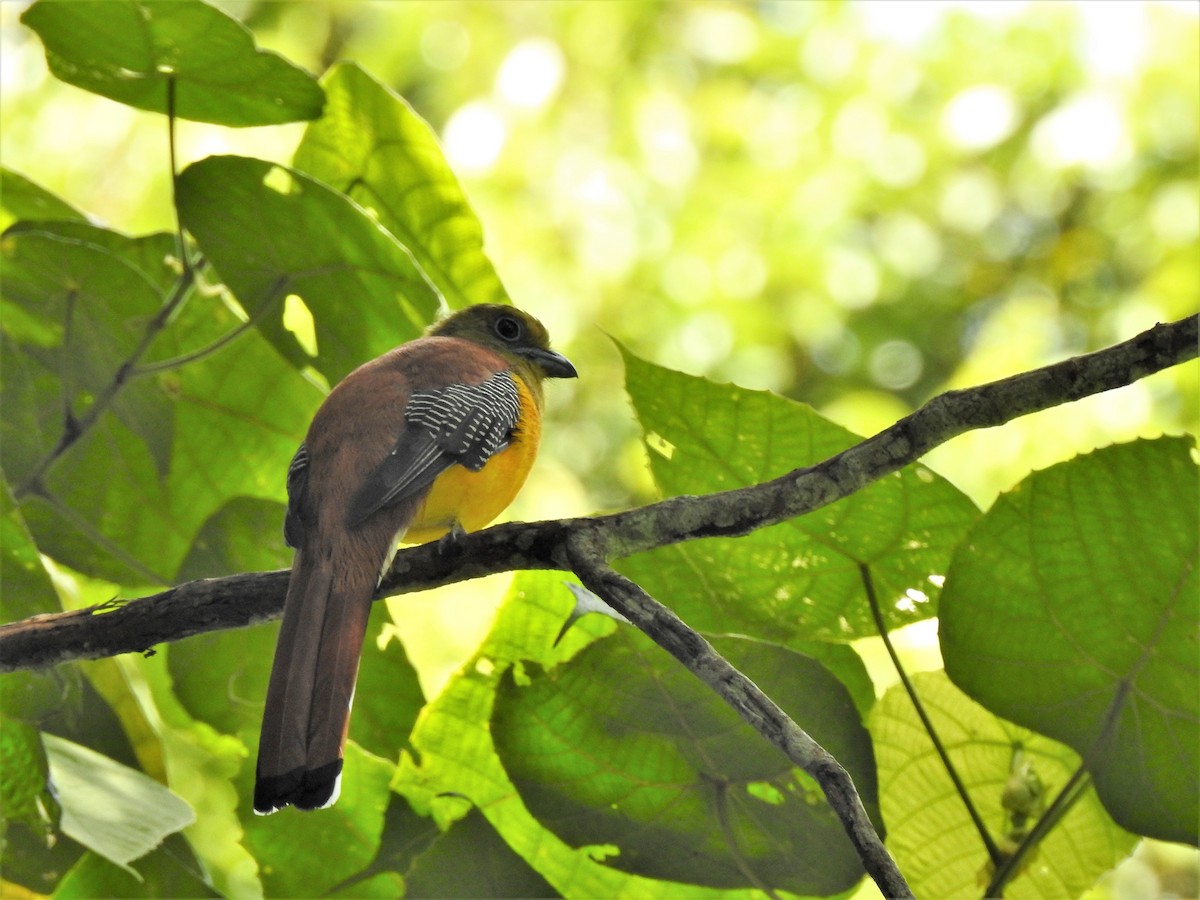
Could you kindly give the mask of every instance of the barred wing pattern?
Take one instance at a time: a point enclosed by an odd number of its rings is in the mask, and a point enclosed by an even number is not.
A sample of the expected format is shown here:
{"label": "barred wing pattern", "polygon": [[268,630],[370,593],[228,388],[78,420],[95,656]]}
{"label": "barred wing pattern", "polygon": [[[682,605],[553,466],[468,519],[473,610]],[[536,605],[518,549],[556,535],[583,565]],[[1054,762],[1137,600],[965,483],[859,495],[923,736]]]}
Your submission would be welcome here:
{"label": "barred wing pattern", "polygon": [[431,485],[438,475],[452,465],[459,464],[473,471],[479,471],[490,457],[508,446],[520,416],[520,397],[512,374],[504,370],[478,385],[455,384],[433,391],[413,392],[405,409],[406,428],[389,454],[369,477],[352,502],[349,513],[349,523],[352,528],[379,509],[418,495]]}
{"label": "barred wing pattern", "polygon": [[284,535],[287,546],[294,548],[300,548],[304,532],[305,520],[303,503],[308,471],[308,455],[306,445],[302,442],[288,467],[286,486],[288,501],[288,506],[284,524]]}

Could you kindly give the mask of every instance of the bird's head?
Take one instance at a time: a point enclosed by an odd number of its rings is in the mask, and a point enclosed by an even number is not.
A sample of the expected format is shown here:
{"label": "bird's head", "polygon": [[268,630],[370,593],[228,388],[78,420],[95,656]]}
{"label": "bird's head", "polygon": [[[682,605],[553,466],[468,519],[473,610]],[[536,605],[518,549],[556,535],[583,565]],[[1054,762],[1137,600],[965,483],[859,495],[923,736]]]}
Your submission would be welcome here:
{"label": "bird's head", "polygon": [[436,323],[429,331],[430,335],[461,338],[473,341],[495,351],[505,357],[524,363],[536,371],[538,377],[573,378],[579,375],[573,364],[564,356],[550,349],[549,335],[542,323],[529,314],[510,306],[494,304],[480,304],[465,308]]}

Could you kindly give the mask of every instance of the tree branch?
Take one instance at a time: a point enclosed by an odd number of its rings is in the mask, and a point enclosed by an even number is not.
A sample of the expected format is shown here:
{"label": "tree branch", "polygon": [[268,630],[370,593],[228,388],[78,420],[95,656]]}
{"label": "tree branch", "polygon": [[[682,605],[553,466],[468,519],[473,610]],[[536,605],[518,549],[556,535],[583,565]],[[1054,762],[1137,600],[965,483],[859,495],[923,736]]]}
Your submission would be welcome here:
{"label": "tree branch", "polygon": [[885,897],[904,898],[913,896],[895,861],[891,858],[867,814],[851,778],[836,759],[800,727],[754,683],[717,653],[710,643],[632,581],[609,568],[602,547],[595,534],[581,531],[568,538],[568,552],[572,568],[586,587],[616,609],[722,698],[742,719],[818,782],[848,835],[860,860]]}
{"label": "tree branch", "polygon": [[[605,561],[703,537],[740,535],[805,514],[847,496],[920,458],[933,448],[966,431],[999,425],[1022,416],[1126,385],[1155,372],[1197,358],[1200,315],[1177,322],[1159,325],[1124,343],[995,382],[939,395],[891,427],[827,460],[758,485],[702,496],[676,497],[628,511],[598,517],[503,525],[465,536],[448,551],[429,544],[400,551],[378,593],[380,597],[421,590],[501,572],[523,569],[571,569],[568,545],[573,539],[591,542]],[[0,627],[0,672],[44,667],[67,661],[146,651],[155,644],[210,631],[245,626],[280,616],[288,577],[286,571],[241,574],[186,583],[145,598],[69,612],[42,615]]]}
{"label": "tree branch", "polygon": [[[965,431],[998,425],[1026,414],[1117,387],[1197,356],[1199,315],[1177,323],[1161,325],[1115,347],[982,386],[943,394],[881,433],[817,465],[795,470],[770,482],[700,497],[678,497],[610,516],[501,526],[466,536],[451,546],[424,545],[400,553],[379,591],[380,597],[516,569],[568,569],[714,690],[751,726],[818,781],[865,867],[885,896],[912,897],[911,891],[869,819],[851,779],[841,765],[750,681],[720,656],[707,641],[637,585],[608,566],[611,559],[701,537],[739,535],[804,514],[842,498],[911,463],[936,446]],[[150,649],[154,644],[217,629],[243,626],[279,616],[286,590],[286,570],[193,581],[147,598],[72,612],[40,616],[0,627],[0,672]]]}

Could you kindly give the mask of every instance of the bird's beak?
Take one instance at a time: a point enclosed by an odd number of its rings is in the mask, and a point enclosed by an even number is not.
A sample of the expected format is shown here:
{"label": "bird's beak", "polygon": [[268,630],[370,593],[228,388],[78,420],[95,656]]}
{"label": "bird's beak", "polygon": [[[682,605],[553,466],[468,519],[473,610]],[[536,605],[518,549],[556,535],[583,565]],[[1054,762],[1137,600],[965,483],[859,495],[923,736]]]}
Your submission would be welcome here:
{"label": "bird's beak", "polygon": [[546,377],[561,378],[578,378],[578,373],[574,365],[564,356],[552,350],[536,348],[524,348],[517,351],[519,353],[540,369]]}

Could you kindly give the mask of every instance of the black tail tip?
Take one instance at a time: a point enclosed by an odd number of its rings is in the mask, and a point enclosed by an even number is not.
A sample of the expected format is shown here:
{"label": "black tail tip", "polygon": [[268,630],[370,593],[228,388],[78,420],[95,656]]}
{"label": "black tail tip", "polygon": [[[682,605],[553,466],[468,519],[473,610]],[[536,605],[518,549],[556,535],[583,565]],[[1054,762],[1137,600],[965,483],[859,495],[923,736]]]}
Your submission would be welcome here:
{"label": "black tail tip", "polygon": [[254,794],[254,809],[256,814],[269,815],[289,805],[305,811],[325,808],[332,805],[339,795],[343,760],[337,759],[316,769],[297,768],[285,774],[276,776],[257,775]]}

